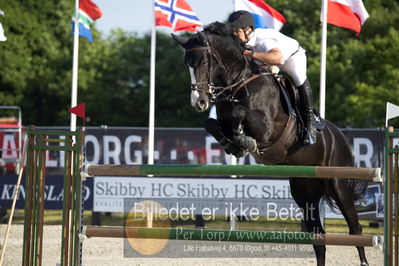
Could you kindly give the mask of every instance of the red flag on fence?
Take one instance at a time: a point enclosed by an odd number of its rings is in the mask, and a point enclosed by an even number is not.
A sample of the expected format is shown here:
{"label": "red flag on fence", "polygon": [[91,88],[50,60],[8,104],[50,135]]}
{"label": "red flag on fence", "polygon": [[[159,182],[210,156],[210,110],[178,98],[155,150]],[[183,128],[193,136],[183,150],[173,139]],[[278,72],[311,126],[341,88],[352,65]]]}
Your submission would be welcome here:
{"label": "red flag on fence", "polygon": [[69,112],[76,115],[77,116],[83,118],[85,121],[85,103],[82,103],[78,105],[69,109],[68,108],[68,112]]}

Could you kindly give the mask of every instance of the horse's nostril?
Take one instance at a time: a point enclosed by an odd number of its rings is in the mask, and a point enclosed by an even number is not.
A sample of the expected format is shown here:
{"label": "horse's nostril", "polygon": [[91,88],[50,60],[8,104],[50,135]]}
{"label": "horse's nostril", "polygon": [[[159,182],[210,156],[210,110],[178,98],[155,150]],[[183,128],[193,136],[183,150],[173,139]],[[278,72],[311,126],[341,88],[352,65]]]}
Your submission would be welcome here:
{"label": "horse's nostril", "polygon": [[203,106],[206,105],[206,101],[205,100],[201,100],[200,99],[199,104]]}

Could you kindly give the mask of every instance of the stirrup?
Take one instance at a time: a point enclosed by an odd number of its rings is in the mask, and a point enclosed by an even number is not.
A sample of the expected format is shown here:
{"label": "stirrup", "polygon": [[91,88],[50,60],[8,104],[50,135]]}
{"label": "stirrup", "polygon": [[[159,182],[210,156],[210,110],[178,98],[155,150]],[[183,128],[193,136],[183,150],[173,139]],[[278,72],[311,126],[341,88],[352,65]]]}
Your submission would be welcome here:
{"label": "stirrup", "polygon": [[313,145],[315,144],[317,140],[316,136],[312,136],[306,127],[304,130],[303,144],[306,145]]}

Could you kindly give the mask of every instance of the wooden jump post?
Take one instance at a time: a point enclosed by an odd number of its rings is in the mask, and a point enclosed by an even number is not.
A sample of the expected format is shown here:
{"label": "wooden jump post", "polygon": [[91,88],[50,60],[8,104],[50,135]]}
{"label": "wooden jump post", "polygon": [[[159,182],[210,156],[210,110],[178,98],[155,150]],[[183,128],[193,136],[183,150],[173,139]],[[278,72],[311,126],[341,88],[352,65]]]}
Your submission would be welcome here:
{"label": "wooden jump post", "polygon": [[[26,191],[24,229],[22,266],[42,265],[43,245],[44,209],[44,203],[46,168],[46,151],[65,151],[64,193],[62,227],[61,265],[81,265],[81,243],[79,237],[81,230],[81,216],[82,212],[81,203],[81,197],[82,193],[81,186],[80,169],[81,161],[81,132],[57,131],[39,131],[30,126],[27,133],[28,135],[27,170],[26,174],[25,191]],[[73,143],[74,138],[79,141]],[[60,143],[65,144],[60,147]]]}
{"label": "wooden jump post", "polygon": [[381,173],[381,168],[366,168],[344,167],[301,166],[273,165],[176,165],[170,164],[166,165],[89,165],[84,166],[83,174],[86,176],[140,176],[151,175],[174,176],[200,176],[204,177],[236,175],[243,176],[249,176],[257,178],[274,177],[321,178],[347,178],[368,180],[374,182],[382,182]]}
{"label": "wooden jump post", "polygon": [[146,228],[124,227],[104,227],[88,226],[83,228],[82,233],[88,237],[126,238],[141,238],[179,240],[215,241],[246,242],[269,243],[303,244],[318,245],[364,246],[373,247],[382,246],[382,240],[381,236],[351,235],[327,234],[317,234],[302,232],[274,232],[252,231],[219,230],[203,229],[169,228]]}
{"label": "wooden jump post", "polygon": [[385,168],[384,193],[384,265],[386,266],[399,265],[399,213],[399,202],[398,198],[399,190],[399,145],[394,146],[393,142],[395,138],[399,138],[399,132],[395,133],[393,128],[389,127],[386,131]]}

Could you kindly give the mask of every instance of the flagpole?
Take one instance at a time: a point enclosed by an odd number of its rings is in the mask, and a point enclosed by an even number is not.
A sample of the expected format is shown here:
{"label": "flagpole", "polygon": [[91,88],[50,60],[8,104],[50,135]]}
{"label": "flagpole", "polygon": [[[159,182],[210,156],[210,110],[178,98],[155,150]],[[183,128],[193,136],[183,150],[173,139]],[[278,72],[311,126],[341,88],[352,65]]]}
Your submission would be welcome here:
{"label": "flagpole", "polygon": [[321,12],[322,28],[321,49],[320,74],[320,113],[321,117],[325,118],[325,106],[326,84],[326,60],[327,38],[327,22],[328,0],[322,0],[322,8]]}
{"label": "flagpole", "polygon": [[[72,80],[71,105],[71,109],[72,108],[77,105],[77,101],[78,79],[78,65],[79,43],[79,0],[75,0],[75,15],[73,19],[74,19],[74,36],[73,55],[73,59]],[[76,131],[76,115],[71,113],[70,120],[70,130],[72,131]]]}
{"label": "flagpole", "polygon": [[151,1],[153,2],[152,15],[153,13],[152,19],[151,42],[150,70],[150,75],[149,108],[149,122],[148,145],[148,164],[150,165],[154,164],[154,142],[155,120],[155,66],[156,48],[155,50],[156,44],[156,39],[155,16],[155,1]]}

